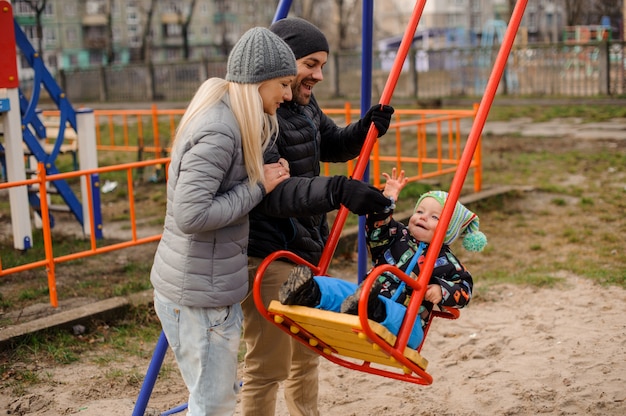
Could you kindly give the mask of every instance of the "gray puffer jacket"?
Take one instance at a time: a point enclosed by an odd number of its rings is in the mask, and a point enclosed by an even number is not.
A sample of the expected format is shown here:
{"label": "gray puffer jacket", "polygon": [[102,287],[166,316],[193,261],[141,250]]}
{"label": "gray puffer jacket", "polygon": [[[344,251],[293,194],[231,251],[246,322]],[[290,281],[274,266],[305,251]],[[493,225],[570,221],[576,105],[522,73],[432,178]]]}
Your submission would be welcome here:
{"label": "gray puffer jacket", "polygon": [[151,283],[158,292],[177,304],[198,307],[220,307],[234,304],[241,301],[247,293],[247,255],[249,224],[248,212],[261,201],[266,192],[261,184],[250,188],[244,162],[241,136],[238,125],[226,96],[222,101],[198,116],[179,139],[182,143],[175,143],[168,172],[166,214],[163,234],[157,248],[151,273]]}

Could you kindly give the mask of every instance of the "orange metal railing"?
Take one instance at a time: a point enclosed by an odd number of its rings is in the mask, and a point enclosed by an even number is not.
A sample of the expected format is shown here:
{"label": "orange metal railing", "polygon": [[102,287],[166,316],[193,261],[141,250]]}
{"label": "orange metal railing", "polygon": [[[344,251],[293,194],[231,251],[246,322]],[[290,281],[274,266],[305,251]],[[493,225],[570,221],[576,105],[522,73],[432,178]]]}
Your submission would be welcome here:
{"label": "orange metal railing", "polygon": [[[53,307],[58,307],[55,273],[56,264],[151,242],[158,241],[162,235],[158,234],[139,238],[137,230],[136,212],[133,171],[150,166],[166,165],[170,162],[166,157],[152,160],[99,168],[51,175],[47,175],[43,163],[39,163],[36,177],[28,180],[0,183],[0,190],[14,187],[38,185],[41,207],[42,233],[44,246],[45,258],[40,260],[2,270],[2,264],[0,260],[0,277],[10,274],[41,267],[45,267],[47,272],[50,302]],[[56,180],[64,180],[83,177],[86,182],[86,188],[90,223],[90,249],[60,256],[54,256],[53,246],[52,229],[50,222],[47,184]],[[125,171],[126,175],[129,212],[130,240],[106,245],[99,245],[99,241],[95,237],[95,228],[93,198],[91,192],[92,186],[99,187],[100,183],[92,183],[93,178],[98,178],[100,174],[117,171]]]}
{"label": "orange metal railing", "polygon": [[[40,163],[36,178],[18,182],[0,183],[0,190],[11,187],[39,185],[45,258],[34,262],[4,269],[0,257],[0,277],[13,273],[43,267],[47,269],[50,302],[54,307],[58,306],[55,277],[55,264],[159,240],[160,234],[138,238],[134,194],[133,171],[151,167],[165,172],[170,159],[158,156],[168,154],[177,123],[185,110],[177,109],[158,109],[153,105],[149,110],[95,110],[97,146],[98,151],[135,152],[140,160],[145,155],[154,154],[153,159],[103,167],[95,169],[47,175]],[[476,114],[477,106],[470,110],[426,110],[396,109],[389,132],[375,143],[370,158],[373,186],[381,187],[381,172],[389,172],[392,167],[405,170],[410,181],[417,181],[455,173],[460,160],[465,139],[461,130],[463,119],[470,125]],[[127,241],[100,247],[96,238],[93,205],[89,205],[90,249],[62,256],[54,256],[51,228],[48,217],[48,183],[56,180],[84,177],[89,185],[93,176],[116,171],[126,171],[131,238]],[[360,117],[360,111],[347,104],[342,108],[324,110],[326,114],[334,118],[340,126]],[[469,166],[473,171],[474,192],[480,191],[482,185],[481,176],[482,157],[479,145]],[[355,161],[349,161],[345,165],[324,163],[322,167],[323,175],[346,174],[351,176],[355,166]],[[44,111],[42,116],[54,118],[59,112]],[[91,192],[91,186],[86,186],[87,192]],[[92,195],[87,195],[89,201],[93,201]]]}
{"label": "orange metal railing", "polygon": [[[389,169],[394,166],[407,172],[410,181],[416,181],[454,173],[461,155],[464,137],[461,131],[461,120],[472,121],[476,113],[477,106],[470,110],[396,109],[389,131],[381,140],[377,141],[370,156],[373,185],[381,186],[381,172]],[[126,152],[137,155],[137,160],[147,159],[149,154],[155,157],[164,157],[168,155],[178,122],[184,113],[184,109],[158,109],[154,104],[150,109],[136,110],[95,110],[96,144],[98,151]],[[360,117],[360,110],[352,108],[349,102],[343,108],[323,109],[326,114],[336,119],[339,124],[347,124]],[[479,147],[471,165],[474,175],[474,191],[481,189],[481,155]],[[323,163],[322,172],[327,175],[340,173],[329,163]],[[343,174],[352,175],[356,161],[347,161]],[[59,114],[55,111],[43,111],[42,116],[50,118]],[[414,140],[414,145],[406,146],[410,140]],[[393,139],[395,146],[389,146]]]}
{"label": "orange metal railing", "polygon": [[[473,121],[477,108],[476,104],[472,110],[396,109],[393,120],[386,135],[381,138],[375,143],[370,156],[370,168],[372,172],[372,182],[374,186],[381,187],[382,172],[389,172],[391,168],[404,169],[410,182],[417,181],[449,174],[454,174],[458,165],[464,145],[464,137],[461,124],[462,120]],[[353,110],[348,102],[343,109],[324,109],[325,113],[331,116],[342,116],[342,120],[347,124],[360,117],[360,109]],[[474,191],[479,192],[482,186],[481,168],[482,164],[482,153],[479,145],[471,163],[474,176]],[[348,176],[352,175],[357,159],[346,163]],[[331,175],[331,164],[323,163],[323,171],[325,175]],[[407,146],[408,140],[414,140],[416,146]],[[394,146],[389,145],[393,139]]]}

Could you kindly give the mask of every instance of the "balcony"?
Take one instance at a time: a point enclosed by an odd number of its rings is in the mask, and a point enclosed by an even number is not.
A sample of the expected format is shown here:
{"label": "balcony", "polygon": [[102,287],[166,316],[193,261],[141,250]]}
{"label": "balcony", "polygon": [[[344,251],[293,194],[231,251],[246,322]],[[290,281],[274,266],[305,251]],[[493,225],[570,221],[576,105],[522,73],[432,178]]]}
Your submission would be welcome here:
{"label": "balcony", "polygon": [[89,14],[82,17],[82,25],[85,26],[106,26],[107,24],[107,15],[105,14]]}

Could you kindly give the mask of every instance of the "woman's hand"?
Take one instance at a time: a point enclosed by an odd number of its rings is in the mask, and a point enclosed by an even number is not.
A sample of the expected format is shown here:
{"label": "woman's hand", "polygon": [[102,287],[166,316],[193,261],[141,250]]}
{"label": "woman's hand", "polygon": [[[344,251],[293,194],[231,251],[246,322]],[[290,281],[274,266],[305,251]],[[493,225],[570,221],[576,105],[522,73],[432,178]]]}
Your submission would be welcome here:
{"label": "woman's hand", "polygon": [[275,189],[275,187],[283,181],[290,177],[289,170],[289,166],[286,160],[281,158],[277,163],[264,164],[264,184],[266,192],[268,193]]}

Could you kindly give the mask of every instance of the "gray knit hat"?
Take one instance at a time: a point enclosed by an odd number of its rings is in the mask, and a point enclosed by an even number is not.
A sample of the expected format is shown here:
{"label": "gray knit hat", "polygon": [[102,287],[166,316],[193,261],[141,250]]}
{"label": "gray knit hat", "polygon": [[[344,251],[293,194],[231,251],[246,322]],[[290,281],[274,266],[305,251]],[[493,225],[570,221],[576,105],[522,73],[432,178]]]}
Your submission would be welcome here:
{"label": "gray knit hat", "polygon": [[226,80],[232,82],[248,84],[254,84],[271,79],[288,76],[295,76],[297,72],[295,57],[289,46],[279,37],[266,28],[254,27],[246,32],[235,44],[228,58]]}
{"label": "gray knit hat", "polygon": [[301,18],[284,18],[274,23],[270,26],[270,30],[282,38],[291,48],[296,58],[299,59],[310,54],[321,51],[329,53],[329,47],[328,42],[325,36],[316,26]]}

